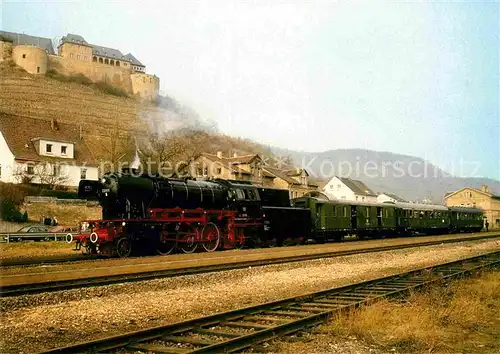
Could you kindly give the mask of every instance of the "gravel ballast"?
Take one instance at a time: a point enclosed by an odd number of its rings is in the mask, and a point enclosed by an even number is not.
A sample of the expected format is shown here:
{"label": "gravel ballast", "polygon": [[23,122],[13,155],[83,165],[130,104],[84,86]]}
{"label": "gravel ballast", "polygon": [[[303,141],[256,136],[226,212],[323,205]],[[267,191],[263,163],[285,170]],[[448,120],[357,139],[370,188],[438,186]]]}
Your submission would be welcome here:
{"label": "gravel ballast", "polygon": [[320,290],[389,275],[436,264],[451,261],[500,249],[500,241],[491,240],[479,242],[443,245],[317,260],[181,277],[58,292],[1,299],[2,321],[0,327],[1,353],[30,353],[89,340],[179,321]]}

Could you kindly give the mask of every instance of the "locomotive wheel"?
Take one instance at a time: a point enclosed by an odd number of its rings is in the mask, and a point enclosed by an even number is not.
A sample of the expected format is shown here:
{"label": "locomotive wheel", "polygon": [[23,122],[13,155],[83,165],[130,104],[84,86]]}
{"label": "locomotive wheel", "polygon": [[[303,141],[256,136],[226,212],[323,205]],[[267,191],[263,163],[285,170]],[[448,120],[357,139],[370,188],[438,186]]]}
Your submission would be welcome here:
{"label": "locomotive wheel", "polygon": [[174,236],[166,231],[163,231],[159,233],[159,239],[157,249],[157,253],[161,255],[167,255],[173,253],[177,246],[177,239],[173,240],[168,238]]}
{"label": "locomotive wheel", "polygon": [[218,226],[213,223],[208,223],[203,227],[202,232],[203,247],[207,252],[211,252],[215,251],[218,247],[220,243],[220,232]]}
{"label": "locomotive wheel", "polygon": [[123,237],[119,239],[118,239],[116,243],[115,249],[117,254],[120,258],[125,258],[130,256],[132,251],[132,245],[131,240],[127,237]]}
{"label": "locomotive wheel", "polygon": [[181,228],[179,240],[181,240],[180,245],[181,250],[185,253],[192,253],[197,249],[198,245],[198,241],[197,232],[196,228],[190,225],[186,225]]}

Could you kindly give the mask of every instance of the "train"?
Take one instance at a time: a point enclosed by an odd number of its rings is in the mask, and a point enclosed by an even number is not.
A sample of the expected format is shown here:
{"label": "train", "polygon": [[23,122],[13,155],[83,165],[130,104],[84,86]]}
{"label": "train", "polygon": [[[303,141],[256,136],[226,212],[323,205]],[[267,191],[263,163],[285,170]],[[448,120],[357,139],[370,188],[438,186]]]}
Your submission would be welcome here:
{"label": "train", "polygon": [[271,247],[298,244],[341,241],[347,236],[355,236],[359,239],[406,236],[417,234],[436,234],[480,231],[483,227],[483,213],[481,209],[410,203],[365,203],[350,201],[330,200],[321,192],[312,192],[301,197],[290,199],[288,190],[258,186],[246,181],[217,179],[199,180],[192,178],[168,178],[157,175],[138,174],[136,170],[126,168],[122,171],[105,173],[99,181],[84,180],[80,181],[78,192],[80,199],[97,200],[102,210],[102,218],[95,220],[84,220],[80,222],[78,234],[67,234],[67,241],[75,244],[75,250],[95,255],[127,257],[137,253],[154,253],[165,255],[176,252],[191,253],[198,251],[212,252],[217,250],[250,247]]}

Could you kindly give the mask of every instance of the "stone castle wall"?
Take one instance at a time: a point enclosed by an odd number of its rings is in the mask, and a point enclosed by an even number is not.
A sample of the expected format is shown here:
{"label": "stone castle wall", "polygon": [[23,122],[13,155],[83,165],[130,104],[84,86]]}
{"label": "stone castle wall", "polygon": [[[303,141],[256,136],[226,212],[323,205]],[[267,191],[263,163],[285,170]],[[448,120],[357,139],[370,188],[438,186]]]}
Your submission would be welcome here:
{"label": "stone castle wall", "polygon": [[149,74],[141,73],[134,73],[129,77],[131,77],[132,89],[133,94],[137,94],[144,98],[153,99],[153,100],[157,98],[159,90],[159,78],[155,76]]}
{"label": "stone castle wall", "polygon": [[36,47],[25,45],[19,45],[12,48],[12,57],[14,61],[17,65],[21,67],[29,73],[34,74],[45,74],[47,71],[47,54],[43,49]]}
{"label": "stone castle wall", "polygon": [[91,80],[95,82],[103,81],[126,91],[127,92],[132,93],[131,73],[130,69],[119,67],[88,61],[65,58],[55,55],[48,55],[49,68],[67,76],[79,74],[83,74]]}
{"label": "stone castle wall", "polygon": [[130,94],[138,96],[142,98],[153,100],[158,97],[159,89],[159,78],[153,75],[133,71],[128,63],[120,61],[120,64],[110,65],[93,60],[91,47],[65,44],[63,56],[47,54],[43,49],[37,47],[26,45],[21,45],[13,46],[11,42],[0,40],[0,61],[12,58],[15,64],[32,74],[45,74],[49,70],[54,70],[61,74],[68,76],[82,74],[94,82],[104,82],[121,89]]}

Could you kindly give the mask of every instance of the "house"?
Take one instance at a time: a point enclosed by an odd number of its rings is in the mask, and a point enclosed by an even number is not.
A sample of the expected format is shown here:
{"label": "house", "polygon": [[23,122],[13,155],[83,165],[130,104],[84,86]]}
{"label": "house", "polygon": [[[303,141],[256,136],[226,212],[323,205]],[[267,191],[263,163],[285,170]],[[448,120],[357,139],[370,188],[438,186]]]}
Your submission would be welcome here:
{"label": "house", "polygon": [[358,180],[354,180],[349,178],[335,176],[324,186],[322,191],[331,199],[345,200],[363,202],[373,203],[377,202],[377,195],[372,191],[362,182]]}
{"label": "house", "polygon": [[387,202],[394,203],[399,202],[403,202],[407,203],[408,201],[394,194],[386,192],[382,193],[380,193],[377,197],[377,202],[382,203]]}
{"label": "house", "polygon": [[218,151],[215,155],[208,153],[203,153],[190,165],[190,174],[195,177],[208,179],[215,178],[219,178],[231,180],[249,181],[259,185],[270,186],[273,184],[273,176],[263,171],[262,166],[263,162],[261,157],[257,154],[245,155],[239,156],[235,154],[230,157],[224,157],[222,151]]}
{"label": "house", "polygon": [[466,187],[451,193],[447,193],[444,197],[446,206],[453,206],[474,207],[482,209],[488,221],[490,229],[496,228],[500,228],[500,195],[495,195],[485,184],[479,189],[470,187]]}
{"label": "house", "polygon": [[313,190],[317,190],[317,186],[314,182],[309,180],[309,175],[307,171],[303,169],[293,169],[291,168],[283,170],[266,165],[261,157],[257,154],[251,154],[238,156],[237,154],[225,157],[221,150],[215,154],[203,153],[190,165],[190,174],[195,177],[208,179],[213,178],[219,178],[233,180],[247,181],[259,186],[284,189],[288,190],[291,198],[299,197]]}
{"label": "house", "polygon": [[267,173],[271,174],[274,178],[272,187],[289,190],[290,198],[295,198],[300,197],[313,191],[317,191],[318,185],[309,179],[309,173],[304,169],[299,168],[291,169],[280,169],[269,166],[264,166],[263,170]]}
{"label": "house", "polygon": [[85,141],[81,138],[79,129],[76,125],[58,123],[54,120],[48,121],[0,113],[0,182],[45,184],[51,186],[65,186],[76,187],[82,179],[98,180],[98,166]]}

